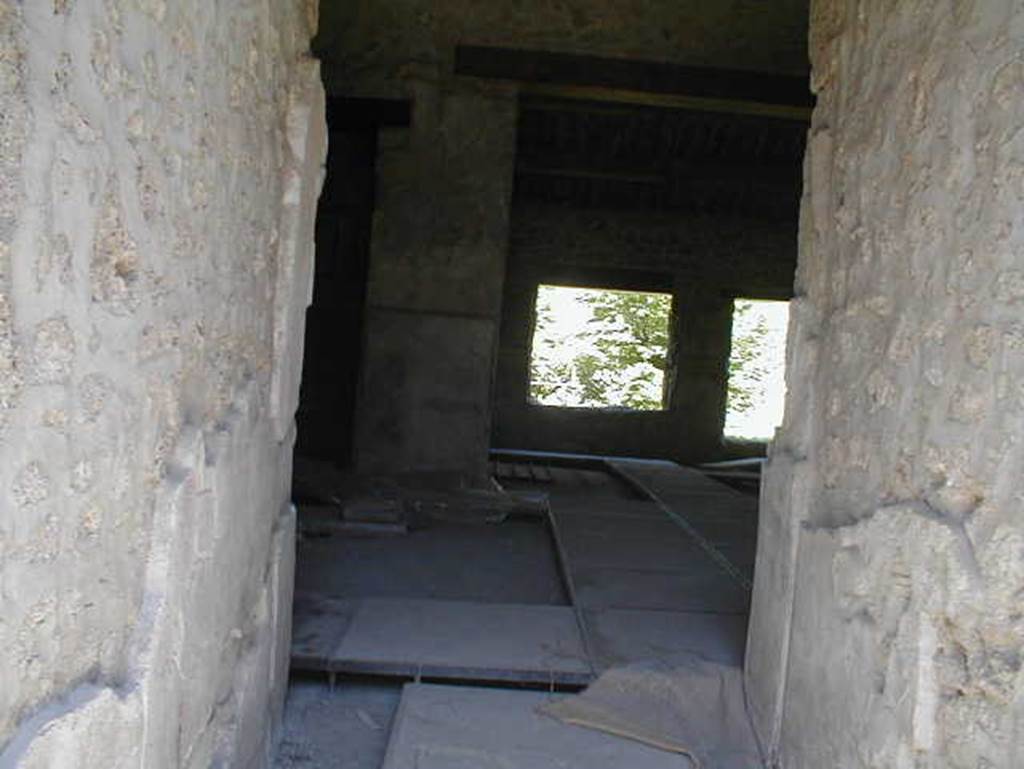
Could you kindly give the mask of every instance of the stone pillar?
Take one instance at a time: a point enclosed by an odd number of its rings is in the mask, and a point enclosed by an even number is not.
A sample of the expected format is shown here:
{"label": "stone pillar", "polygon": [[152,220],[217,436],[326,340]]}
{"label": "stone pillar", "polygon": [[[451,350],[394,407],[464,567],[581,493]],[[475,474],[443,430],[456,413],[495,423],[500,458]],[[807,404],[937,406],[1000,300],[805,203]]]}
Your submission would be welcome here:
{"label": "stone pillar", "polygon": [[675,356],[677,361],[669,406],[673,422],[677,427],[675,457],[682,462],[698,462],[716,458],[716,452],[721,449],[725,407],[732,318],[732,300],[719,291],[703,289],[687,280],[675,289]]}
{"label": "stone pillar", "polygon": [[490,91],[469,83],[439,85],[433,82],[413,83],[414,115],[412,128],[382,131],[378,163],[379,202],[375,216],[368,294],[367,335],[357,428],[356,467],[366,472],[450,471],[481,478],[486,469],[497,336],[508,239],[508,226],[514,162],[516,109],[514,96],[504,91]]}
{"label": "stone pillar", "polygon": [[831,767],[923,767],[1008,769],[1022,765],[1024,624],[1020,607],[1024,576],[1024,516],[1020,480],[1024,454],[1024,218],[1024,6],[1015,0],[990,0],[942,5],[916,0],[894,3],[817,0],[812,9],[811,47],[817,103],[807,162],[797,294],[791,331],[787,417],[773,450],[766,477],[746,674],[752,714],[774,757],[788,769]]}

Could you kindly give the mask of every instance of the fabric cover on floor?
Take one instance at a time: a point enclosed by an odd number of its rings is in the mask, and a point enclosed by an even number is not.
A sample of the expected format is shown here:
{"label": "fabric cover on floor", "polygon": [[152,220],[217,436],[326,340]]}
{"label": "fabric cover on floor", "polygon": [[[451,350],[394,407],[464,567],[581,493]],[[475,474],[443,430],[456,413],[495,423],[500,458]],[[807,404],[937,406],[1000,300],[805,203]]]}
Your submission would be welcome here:
{"label": "fabric cover on floor", "polygon": [[606,732],[686,756],[696,769],[755,769],[764,765],[745,708],[741,670],[692,656],[670,667],[656,663],[643,663],[610,669],[579,695],[544,704],[538,710],[563,722]]}

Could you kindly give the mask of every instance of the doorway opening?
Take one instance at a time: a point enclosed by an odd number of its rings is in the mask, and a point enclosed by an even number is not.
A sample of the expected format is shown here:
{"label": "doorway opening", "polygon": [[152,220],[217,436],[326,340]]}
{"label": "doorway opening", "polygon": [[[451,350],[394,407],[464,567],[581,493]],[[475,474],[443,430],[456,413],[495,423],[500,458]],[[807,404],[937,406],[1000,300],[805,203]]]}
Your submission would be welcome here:
{"label": "doorway opening", "polygon": [[[743,665],[756,551],[759,466],[709,468],[738,456],[721,440],[733,299],[737,295],[789,295],[806,128],[802,106],[767,112],[735,103],[649,98],[652,79],[695,76],[670,65],[497,49],[459,49],[454,82],[416,84],[417,110],[408,132],[382,136],[374,253],[364,390],[378,396],[380,420],[361,415],[358,460],[344,477],[306,477],[311,492],[298,504],[302,532],[296,562],[292,670],[309,677],[297,691],[290,743],[302,750],[314,711],[335,728],[339,708],[361,708],[380,728],[365,730],[363,754],[400,755],[406,729],[431,691],[459,704],[476,695],[520,700],[510,711],[532,719],[537,698],[566,695],[625,665],[654,662],[668,667],[695,656],[736,673]],[[461,735],[495,734],[477,723],[507,723],[482,707],[457,712],[457,738],[444,738],[465,756],[506,754],[493,743],[466,745]],[[521,84],[515,101],[495,98],[457,77],[493,77],[525,63],[519,73],[543,72],[544,90]],[[561,78],[593,77],[604,67],[615,93],[549,88]],[[529,750],[559,751],[545,740],[522,739],[514,726],[505,731]],[[617,98],[634,72],[639,100]],[[371,457],[364,432],[387,447]],[[336,696],[322,694],[338,676],[346,683]],[[712,76],[701,94],[733,80]],[[428,680],[432,689],[402,686],[406,679]],[[611,752],[616,767],[641,763]],[[498,200],[504,216],[491,219]]]}

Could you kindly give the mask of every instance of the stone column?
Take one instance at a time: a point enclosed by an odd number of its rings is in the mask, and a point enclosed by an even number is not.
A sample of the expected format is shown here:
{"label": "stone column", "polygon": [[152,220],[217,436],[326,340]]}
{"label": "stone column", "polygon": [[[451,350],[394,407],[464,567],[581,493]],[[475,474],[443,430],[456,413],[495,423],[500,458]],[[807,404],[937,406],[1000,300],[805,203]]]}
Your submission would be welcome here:
{"label": "stone column", "polygon": [[356,459],[359,470],[368,472],[451,471],[474,477],[485,473],[490,430],[493,371],[508,239],[508,226],[514,162],[516,107],[512,93],[484,89],[468,82],[440,84],[425,81],[413,83],[414,117],[411,129],[382,131],[378,163],[379,204],[375,216],[368,296],[367,335],[357,428]]}
{"label": "stone column", "polygon": [[670,405],[673,421],[678,427],[675,455],[681,462],[698,462],[712,460],[722,447],[722,432],[726,399],[728,365],[731,333],[732,301],[720,291],[703,289],[688,282],[676,287],[675,351],[676,363]]}

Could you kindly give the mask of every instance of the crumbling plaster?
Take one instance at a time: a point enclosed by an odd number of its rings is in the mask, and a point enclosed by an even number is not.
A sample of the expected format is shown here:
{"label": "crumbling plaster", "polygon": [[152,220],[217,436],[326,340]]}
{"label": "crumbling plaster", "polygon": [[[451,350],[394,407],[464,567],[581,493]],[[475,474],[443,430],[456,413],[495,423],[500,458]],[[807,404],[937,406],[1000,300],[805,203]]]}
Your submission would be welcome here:
{"label": "crumbling plaster", "polygon": [[316,23],[316,3],[299,0],[215,4],[196,0],[0,0],[0,535],[0,767],[190,767],[266,765],[279,719],[287,673],[295,516],[287,499],[304,307],[309,298],[313,216],[325,146],[322,86],[307,44]]}
{"label": "crumbling plaster", "polygon": [[807,160],[797,292],[791,331],[787,414],[767,466],[746,677],[751,709],[760,733],[780,765],[792,769],[883,767],[1009,769],[1024,763],[1024,515],[1019,473],[1024,456],[1024,324],[1024,8],[1018,0],[876,3],[853,0],[817,0],[812,7],[811,42],[814,86],[818,96]]}

